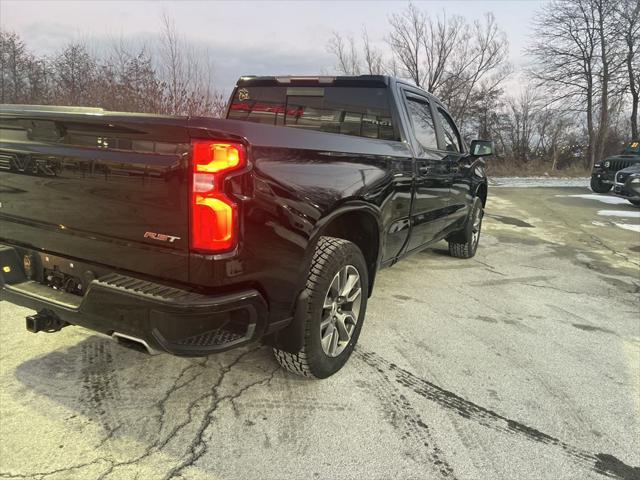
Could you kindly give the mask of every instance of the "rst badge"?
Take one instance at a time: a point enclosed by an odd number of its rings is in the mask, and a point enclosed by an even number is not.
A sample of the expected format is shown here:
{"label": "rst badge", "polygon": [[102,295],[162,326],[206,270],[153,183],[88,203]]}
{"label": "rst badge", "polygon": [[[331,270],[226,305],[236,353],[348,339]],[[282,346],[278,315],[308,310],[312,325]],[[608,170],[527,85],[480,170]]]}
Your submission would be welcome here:
{"label": "rst badge", "polygon": [[148,231],[144,233],[144,238],[147,238],[160,241],[171,243],[175,242],[176,240],[180,240],[181,237],[174,236],[151,232]]}

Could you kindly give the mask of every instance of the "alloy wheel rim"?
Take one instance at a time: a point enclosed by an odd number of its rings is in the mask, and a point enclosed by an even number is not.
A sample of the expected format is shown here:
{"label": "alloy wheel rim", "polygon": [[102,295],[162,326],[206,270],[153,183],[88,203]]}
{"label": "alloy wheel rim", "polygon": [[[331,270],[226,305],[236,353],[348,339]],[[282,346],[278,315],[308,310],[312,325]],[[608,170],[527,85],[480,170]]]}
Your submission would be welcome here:
{"label": "alloy wheel rim", "polygon": [[334,277],[325,296],[320,326],[320,340],[324,353],[330,357],[336,357],[342,353],[350,342],[358,320],[361,304],[361,278],[357,269],[352,265],[347,265],[339,270]]}

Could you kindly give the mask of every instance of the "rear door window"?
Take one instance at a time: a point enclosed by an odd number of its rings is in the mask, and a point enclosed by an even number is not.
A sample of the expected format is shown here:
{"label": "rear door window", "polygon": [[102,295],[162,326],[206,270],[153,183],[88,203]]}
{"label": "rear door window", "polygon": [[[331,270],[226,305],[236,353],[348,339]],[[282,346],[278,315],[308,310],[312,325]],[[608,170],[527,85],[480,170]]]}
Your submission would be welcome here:
{"label": "rear door window", "polygon": [[227,118],[274,125],[279,125],[376,139],[399,140],[397,130],[393,124],[389,101],[389,91],[384,88],[350,87],[282,87],[278,86],[268,87],[249,87],[237,88],[230,105]]}

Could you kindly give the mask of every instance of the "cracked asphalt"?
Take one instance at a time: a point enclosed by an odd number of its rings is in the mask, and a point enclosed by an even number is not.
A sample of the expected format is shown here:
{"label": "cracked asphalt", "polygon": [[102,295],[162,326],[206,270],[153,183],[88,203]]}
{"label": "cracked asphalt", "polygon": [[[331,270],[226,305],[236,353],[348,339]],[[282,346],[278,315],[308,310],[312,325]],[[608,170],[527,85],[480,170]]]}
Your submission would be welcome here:
{"label": "cracked asphalt", "polygon": [[206,358],[184,359],[167,355],[151,356],[128,349],[83,329],[70,327],[54,335],[26,333],[23,321],[29,310],[0,302],[0,479],[305,479],[640,479],[640,229],[637,208],[611,200],[607,204],[584,188],[491,188],[480,249],[473,261],[448,258],[443,242],[380,273],[357,350],[344,370],[324,381],[310,381],[279,370],[268,348],[259,345]]}

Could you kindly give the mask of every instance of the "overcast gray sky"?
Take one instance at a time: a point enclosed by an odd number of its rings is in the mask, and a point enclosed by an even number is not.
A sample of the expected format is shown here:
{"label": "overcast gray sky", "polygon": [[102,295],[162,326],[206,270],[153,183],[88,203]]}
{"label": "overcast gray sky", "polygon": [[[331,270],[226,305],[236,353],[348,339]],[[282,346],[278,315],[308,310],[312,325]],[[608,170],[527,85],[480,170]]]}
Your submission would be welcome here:
{"label": "overcast gray sky", "polygon": [[[326,50],[327,40],[333,31],[358,36],[363,24],[367,27],[370,37],[384,47],[383,39],[387,29],[387,18],[391,13],[401,11],[408,3],[403,1],[212,1],[62,1],[0,0],[0,21],[2,28],[18,32],[30,48],[41,53],[51,53],[72,40],[126,37],[148,38],[160,31],[160,18],[164,11],[171,16],[182,35],[190,41],[209,46],[213,55],[217,84],[228,91],[239,76],[245,74],[313,74],[332,71],[334,59]],[[469,20],[481,17],[484,12],[493,12],[509,39],[511,60],[517,68],[524,62],[523,49],[527,42],[532,18],[543,2],[539,0],[456,1],[414,1],[419,8],[434,13],[461,14]],[[518,83],[514,77],[511,88]]]}

